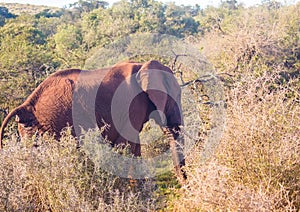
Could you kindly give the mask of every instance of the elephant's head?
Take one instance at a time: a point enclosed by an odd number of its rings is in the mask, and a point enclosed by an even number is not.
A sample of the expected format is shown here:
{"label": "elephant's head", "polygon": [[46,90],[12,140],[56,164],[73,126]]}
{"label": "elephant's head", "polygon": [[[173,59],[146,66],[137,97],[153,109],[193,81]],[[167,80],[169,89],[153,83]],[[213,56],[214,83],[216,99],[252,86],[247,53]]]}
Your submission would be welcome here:
{"label": "elephant's head", "polygon": [[2,148],[2,142],[4,131],[9,121],[15,116],[16,116],[16,120],[18,124],[18,129],[21,139],[22,139],[27,136],[32,136],[37,130],[37,121],[34,115],[32,106],[28,105],[21,105],[13,110],[7,115],[2,124],[0,132],[0,148]]}
{"label": "elephant's head", "polygon": [[136,76],[137,81],[144,92],[146,92],[151,102],[155,105],[156,109],[152,115],[150,114],[160,126],[170,128],[177,127],[183,124],[181,113],[181,91],[180,87],[171,70],[167,67],[156,61],[151,61],[146,63],[141,67]]}
{"label": "elephant's head", "polygon": [[143,91],[147,94],[149,99],[154,105],[156,109],[150,114],[150,118],[154,118],[157,123],[162,127],[163,131],[167,134],[170,141],[171,150],[174,163],[177,174],[182,181],[186,178],[185,174],[182,170],[181,167],[185,165],[183,150],[184,141],[180,133],[180,126],[183,125],[183,120],[181,106],[181,89],[171,70],[167,67],[156,61],[151,61],[144,64],[138,72],[136,76],[137,81]]}

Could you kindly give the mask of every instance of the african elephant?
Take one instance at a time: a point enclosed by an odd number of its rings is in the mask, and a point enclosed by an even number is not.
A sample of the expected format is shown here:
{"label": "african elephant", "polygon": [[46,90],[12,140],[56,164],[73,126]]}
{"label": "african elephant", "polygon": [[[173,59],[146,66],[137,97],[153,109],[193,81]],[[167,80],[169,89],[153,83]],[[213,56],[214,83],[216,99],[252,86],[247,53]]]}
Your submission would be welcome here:
{"label": "african elephant", "polygon": [[0,135],[1,149],[4,130],[11,118],[15,116],[18,123],[18,130],[21,138],[30,137],[36,133],[41,135],[46,132],[53,134],[58,140],[63,127],[72,126],[72,132],[75,136],[81,133],[80,129],[108,126],[103,133],[113,145],[124,143],[129,143],[132,153],[136,156],[141,156],[141,148],[139,140],[139,133],[142,129],[145,122],[152,118],[158,123],[169,138],[176,173],[182,182],[185,178],[185,174],[181,168],[185,165],[184,156],[182,152],[183,139],[180,135],[180,126],[183,125],[180,100],[181,96],[181,89],[170,69],[157,61],[150,61],[143,64],[134,62],[125,62],[119,63],[109,68],[91,71],[75,69],[70,69],[59,71],[51,75],[41,83],[25,101],[25,102],[10,112],[4,120],[1,127]]}

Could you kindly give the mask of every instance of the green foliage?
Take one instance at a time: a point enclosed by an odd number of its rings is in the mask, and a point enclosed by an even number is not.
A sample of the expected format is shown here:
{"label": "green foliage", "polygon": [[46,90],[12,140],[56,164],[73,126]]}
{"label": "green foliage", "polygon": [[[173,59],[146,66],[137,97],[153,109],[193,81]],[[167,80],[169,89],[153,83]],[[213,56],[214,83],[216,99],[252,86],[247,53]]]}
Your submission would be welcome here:
{"label": "green foliage", "polygon": [[69,5],[69,7],[74,9],[78,11],[80,13],[87,13],[91,12],[91,11],[99,8],[103,8],[104,9],[108,7],[109,3],[105,1],[94,0],[90,0],[84,1],[85,0],[80,0],[77,2],[73,3]]}
{"label": "green foliage", "polygon": [[86,56],[84,49],[82,37],[81,30],[76,27],[73,25],[68,24],[64,24],[64,25],[59,26],[57,32],[54,36],[55,48],[56,46],[55,51],[56,51],[58,60],[62,62],[62,67],[82,67],[84,63]]}
{"label": "green foliage", "polygon": [[1,7],[0,5],[0,26],[3,26],[5,22],[6,19],[14,18],[17,16],[13,14],[8,11],[8,8],[4,7]]}
{"label": "green foliage", "polygon": [[173,3],[171,3],[166,6],[165,13],[165,24],[164,22],[165,27],[165,31],[161,33],[163,33],[173,35],[178,37],[182,37],[196,34],[198,31],[199,23],[194,19],[191,8],[190,7],[178,6]]}
{"label": "green foliage", "polygon": [[62,10],[58,11],[51,11],[51,9],[44,9],[43,11],[35,15],[36,18],[44,17],[48,18],[55,17],[59,17],[63,15],[63,11]]}
{"label": "green foliage", "polygon": [[102,8],[91,12],[84,15],[82,24],[84,39],[90,48],[97,46],[103,46],[130,34],[137,33],[146,33],[144,32],[159,33],[173,35],[177,37],[184,37],[184,36],[196,34],[198,30],[199,23],[193,19],[192,12],[193,10],[189,7],[185,7],[177,6],[173,4],[165,5],[163,3],[153,0],[149,1],[121,1],[115,4],[110,8],[104,9]]}
{"label": "green foliage", "polygon": [[104,10],[102,8],[91,12],[83,17],[83,21],[82,26],[84,39],[90,49],[97,46],[103,46],[108,44],[124,36],[128,35],[133,32],[135,26],[134,22],[131,18],[130,9],[128,3],[124,1],[118,4],[112,8]]}
{"label": "green foliage", "polygon": [[[40,68],[43,64],[52,64],[52,56],[48,51],[46,37],[35,26],[34,20],[28,16],[20,16],[16,19],[5,24],[0,30],[0,58],[1,62],[0,65],[1,71],[0,75],[2,79],[0,83],[1,95],[1,104],[4,104],[4,108],[16,104],[10,100],[15,100],[19,103],[28,95],[30,91],[37,86],[46,75]],[[16,86],[17,85],[19,92],[15,92]]]}
{"label": "green foliage", "polygon": [[50,42],[54,39],[51,38],[57,33],[57,30],[58,26],[62,24],[61,21],[61,19],[56,17],[49,18],[45,17],[40,17],[35,23],[36,28],[45,36],[47,41]]}
{"label": "green foliage", "polygon": [[14,18],[17,16],[13,14],[8,11],[8,8],[4,7],[0,7],[0,16],[4,17],[5,18]]}

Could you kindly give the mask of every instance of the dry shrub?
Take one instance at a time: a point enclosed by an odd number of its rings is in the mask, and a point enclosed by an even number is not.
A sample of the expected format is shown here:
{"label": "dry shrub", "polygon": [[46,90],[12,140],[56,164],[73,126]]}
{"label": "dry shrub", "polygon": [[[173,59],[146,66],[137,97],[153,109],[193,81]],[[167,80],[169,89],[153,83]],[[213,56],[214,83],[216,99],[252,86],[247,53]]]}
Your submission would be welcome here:
{"label": "dry shrub", "polygon": [[182,189],[180,198],[172,202],[170,207],[177,211],[213,211],[224,210],[235,211],[239,210],[248,211],[300,211],[300,205],[300,105],[299,60],[296,59],[299,54],[299,24],[299,17],[298,13],[300,4],[271,11],[265,8],[255,8],[241,11],[235,20],[230,22],[230,28],[226,24],[226,16],[221,24],[225,32],[213,31],[200,38],[200,44],[204,53],[214,65],[219,73],[227,74],[231,76],[222,75],[226,87],[227,105],[226,129],[215,155],[211,160],[204,164],[200,162],[201,148],[189,156],[187,171],[189,176],[187,185]]}
{"label": "dry shrub", "polygon": [[299,99],[300,95],[299,88],[294,86],[295,81],[291,81],[284,85],[278,83],[280,69],[274,69],[273,74],[265,73],[263,77],[255,78],[250,75],[245,77],[236,88],[232,90],[231,97],[228,109],[228,121],[227,131],[221,146],[220,158],[225,164],[237,170],[231,174],[232,179],[256,191],[262,190],[268,195],[268,199],[272,201],[272,209],[283,209],[294,210],[299,209],[300,191],[300,181],[299,177],[300,169],[300,133],[299,129],[300,123],[300,110]]}
{"label": "dry shrub", "polygon": [[[0,210],[3,211],[137,211],[154,210],[155,206],[152,196],[152,188],[146,187],[150,182],[143,182],[133,190],[128,179],[122,179],[113,175],[98,167],[88,156],[85,151],[76,147],[77,141],[71,134],[66,132],[59,142],[49,138],[37,138],[38,143],[43,143],[37,147],[32,147],[33,141],[29,141],[25,143],[18,143],[14,140],[9,141],[0,155],[1,160],[0,177]],[[95,142],[88,139],[94,137],[90,133],[85,142]]]}
{"label": "dry shrub", "polygon": [[270,10],[264,6],[238,10],[229,15],[223,14],[222,10],[211,11],[212,14],[220,19],[220,26],[224,31],[217,30],[211,31],[200,37],[199,40],[202,51],[213,64],[219,73],[227,73],[231,74],[238,80],[241,74],[251,72],[256,76],[262,73],[267,69],[271,70],[280,63],[288,67],[295,69],[299,69],[299,29],[300,17],[299,19],[300,3],[289,6],[285,6],[279,9]]}
{"label": "dry shrub", "polygon": [[175,211],[195,211],[202,210],[207,211],[224,210],[235,211],[239,210],[248,211],[267,211],[271,210],[280,211],[298,211],[300,207],[300,180],[299,176],[300,170],[300,106],[299,101],[300,93],[295,84],[300,83],[297,79],[285,84],[279,84],[280,80],[279,70],[274,69],[272,74],[266,73],[256,79],[252,74],[244,74],[242,78],[234,84],[232,89],[228,92],[227,125],[221,142],[214,158],[204,164],[199,163],[201,151],[196,151],[189,158],[188,177],[189,181],[182,191],[181,197],[172,203]]}

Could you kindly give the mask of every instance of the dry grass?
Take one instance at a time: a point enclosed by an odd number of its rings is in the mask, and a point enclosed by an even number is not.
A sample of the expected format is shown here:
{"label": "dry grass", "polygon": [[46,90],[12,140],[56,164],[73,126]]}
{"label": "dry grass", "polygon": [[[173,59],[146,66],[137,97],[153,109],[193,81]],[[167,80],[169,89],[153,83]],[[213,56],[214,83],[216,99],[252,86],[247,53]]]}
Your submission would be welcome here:
{"label": "dry grass", "polygon": [[[76,142],[75,138],[66,133],[58,143],[50,138],[37,140],[43,143],[38,147],[32,147],[33,141],[29,141],[26,143],[18,143],[14,140],[10,141],[1,153],[0,184],[0,210],[3,211],[107,211],[137,211],[154,210],[156,206],[152,197],[153,193],[152,181],[146,181],[140,182],[138,187],[133,189],[128,180],[117,177],[102,170],[94,163],[90,159],[84,150],[76,148]],[[89,142],[86,138],[84,142]]]}
{"label": "dry grass", "polygon": [[300,90],[299,75],[292,79],[283,75],[299,72],[299,60],[297,60],[299,41],[299,23],[299,14],[300,4],[269,12],[266,8],[243,10],[235,21],[224,18],[219,24],[226,33],[215,30],[200,38],[200,46],[205,54],[214,65],[219,73],[225,73],[231,76],[222,75],[226,89],[227,114],[226,129],[215,155],[206,164],[200,163],[201,149],[197,150],[189,156],[187,171],[189,176],[187,185],[180,190],[180,197],[170,202],[168,210],[177,211],[300,211]]}
{"label": "dry grass", "polygon": [[[228,94],[227,124],[225,133],[214,158],[205,164],[199,163],[200,150],[191,156],[188,169],[189,181],[186,187],[182,189],[182,194],[179,200],[173,202],[174,211],[196,211],[200,210],[209,211],[221,210],[238,211],[298,211],[300,207],[300,132],[300,118],[299,91],[292,90],[295,80],[283,86],[276,83],[279,76],[275,69],[274,74],[267,74],[256,79],[250,74],[243,77]],[[274,85],[279,86],[274,89]]]}

